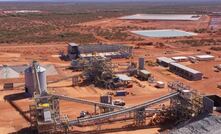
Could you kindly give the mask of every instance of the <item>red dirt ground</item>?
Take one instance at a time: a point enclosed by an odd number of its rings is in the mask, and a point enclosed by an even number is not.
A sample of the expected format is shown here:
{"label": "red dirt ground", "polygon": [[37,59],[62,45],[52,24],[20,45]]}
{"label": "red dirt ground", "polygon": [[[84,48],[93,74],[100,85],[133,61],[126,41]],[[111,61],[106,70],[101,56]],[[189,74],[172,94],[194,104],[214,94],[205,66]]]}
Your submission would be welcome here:
{"label": "red dirt ground", "polygon": [[[113,60],[114,63],[133,61],[137,62],[137,59],[141,56],[145,56],[145,60],[151,61],[155,61],[157,57],[164,56],[168,57],[177,56],[187,56],[201,54],[205,54],[206,51],[210,51],[216,57],[216,61],[204,62],[199,62],[195,64],[189,63],[183,63],[204,73],[208,78],[200,81],[192,82],[184,79],[169,72],[164,68],[156,66],[145,66],[146,69],[150,71],[157,80],[167,82],[177,80],[181,81],[187,84],[205,94],[216,94],[221,95],[220,90],[216,87],[221,81],[221,73],[213,72],[213,66],[221,63],[221,58],[220,60],[221,53],[210,50],[210,46],[193,47],[189,45],[172,45],[170,42],[186,39],[188,38],[182,38],[161,39],[151,38],[143,38],[145,42],[152,42],[156,45],[148,46],[141,46],[134,50],[134,55],[132,59],[121,59]],[[55,64],[60,75],[49,79],[51,80],[58,79],[59,78],[72,75],[71,71],[64,68],[70,66],[70,62],[61,61],[58,57],[58,53],[61,51],[66,51],[67,43],[60,43],[52,42],[54,43],[38,44],[2,44],[0,48],[0,64],[14,65],[29,64],[33,59],[38,61],[42,64]],[[79,25],[90,28],[99,26],[104,29],[110,29],[114,27],[123,27],[128,26],[148,29],[152,28],[156,29],[171,28],[175,28],[192,31],[196,28],[207,28],[210,18],[209,16],[204,16],[198,21],[194,22],[184,21],[170,21],[166,22],[164,21],[160,22],[150,21],[145,22],[143,21],[130,21],[114,19],[108,19],[84,23]],[[4,99],[7,96],[24,92],[24,87],[20,87],[12,90],[0,90],[0,133],[9,133],[18,131],[30,125],[19,112],[15,107]],[[92,86],[80,87],[71,87],[71,79],[47,85],[51,93],[53,92],[74,97],[98,101],[100,95],[109,92]],[[129,92],[135,94],[135,96],[129,95],[123,98],[126,102],[128,106],[132,106],[168,93],[168,89],[157,89],[146,82],[139,82],[146,87],[145,88],[139,87],[135,82],[133,88],[127,89]],[[93,112],[93,107],[74,103],[65,102],[61,101],[61,112],[64,114],[68,114],[70,118],[76,118],[82,110]],[[145,134],[158,133],[158,128],[153,128],[149,129],[144,129],[131,131],[121,130],[118,134],[126,134],[130,133]],[[29,105],[33,101],[29,99],[21,99],[13,101],[20,110],[27,111]],[[2,87],[4,83],[9,81],[19,83],[23,83],[25,79],[10,79],[8,80],[0,80],[0,86]],[[119,126],[119,124],[126,125],[128,122],[111,124],[111,126],[105,125],[101,127],[106,129]],[[138,42],[134,41],[129,42],[122,41],[119,43],[123,43],[131,45],[135,47]],[[207,33],[203,33],[193,39],[201,39],[205,37],[209,37]],[[158,47],[156,44],[160,42],[164,43],[164,47]],[[81,131],[97,129],[94,127],[88,127]],[[114,41],[104,40],[108,43],[117,43]],[[126,29],[127,32],[134,29]],[[220,38],[218,35],[216,38]],[[202,49],[200,51],[196,49]]]}

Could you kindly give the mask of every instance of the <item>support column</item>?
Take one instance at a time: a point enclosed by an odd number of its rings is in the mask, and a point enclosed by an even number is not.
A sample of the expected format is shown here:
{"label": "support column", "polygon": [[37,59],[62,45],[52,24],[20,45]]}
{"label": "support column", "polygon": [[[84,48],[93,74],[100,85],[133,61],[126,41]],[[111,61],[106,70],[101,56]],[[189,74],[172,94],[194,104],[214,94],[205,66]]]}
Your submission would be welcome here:
{"label": "support column", "polygon": [[95,114],[97,114],[96,105],[96,103],[94,106],[94,110]]}

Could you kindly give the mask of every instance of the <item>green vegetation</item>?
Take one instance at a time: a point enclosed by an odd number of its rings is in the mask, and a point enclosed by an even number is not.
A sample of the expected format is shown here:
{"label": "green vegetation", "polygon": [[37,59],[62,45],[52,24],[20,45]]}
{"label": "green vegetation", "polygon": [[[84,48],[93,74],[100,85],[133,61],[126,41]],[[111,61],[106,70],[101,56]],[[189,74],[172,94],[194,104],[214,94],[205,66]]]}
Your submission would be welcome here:
{"label": "green vegetation", "polygon": [[209,49],[216,51],[221,51],[221,47],[212,47]]}
{"label": "green vegetation", "polygon": [[208,39],[197,39],[183,40],[178,41],[174,42],[175,44],[179,43],[184,44],[188,44],[194,47],[200,46],[204,46],[217,45],[221,45],[221,40],[217,39],[210,38]]}
{"label": "green vegetation", "polygon": [[[154,3],[143,2],[127,3],[107,3],[109,4],[101,3],[46,3],[48,2],[40,3],[24,3],[2,2],[0,5],[0,9],[5,10],[40,10],[44,12],[41,14],[22,14],[0,15],[0,43],[25,42],[40,42],[40,43],[56,41],[73,41],[79,43],[83,42],[86,43],[95,42],[97,41],[94,35],[97,35],[110,40],[124,41],[131,41],[142,40],[142,38],[132,36],[126,32],[129,29],[136,29],[136,27],[124,26],[120,27],[116,27],[116,29],[108,30],[96,29],[92,28],[88,29],[78,25],[77,24],[85,22],[92,21],[105,18],[117,17],[139,13],[194,13],[197,11],[204,11],[206,5],[208,11],[218,8],[219,4],[213,4],[205,3],[195,5],[193,4],[179,4],[175,6],[170,4]],[[204,30],[202,29],[196,32],[204,32]]]}
{"label": "green vegetation", "polygon": [[142,41],[143,39],[139,37],[136,37],[132,36],[125,31],[121,31],[123,30],[121,28],[117,29],[119,28],[113,28],[112,30],[106,29],[97,29],[96,32],[97,35],[109,40],[120,41]]}
{"label": "green vegetation", "polygon": [[206,33],[207,31],[207,29],[202,28],[200,29],[195,29],[194,32],[197,33]]}

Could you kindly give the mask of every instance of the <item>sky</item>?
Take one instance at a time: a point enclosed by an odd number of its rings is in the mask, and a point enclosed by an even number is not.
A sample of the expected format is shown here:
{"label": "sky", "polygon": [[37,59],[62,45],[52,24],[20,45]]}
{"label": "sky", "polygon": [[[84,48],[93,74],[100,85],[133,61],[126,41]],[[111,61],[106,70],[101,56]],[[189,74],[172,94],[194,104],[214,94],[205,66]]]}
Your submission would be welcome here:
{"label": "sky", "polygon": [[[93,2],[97,2],[95,1],[102,2],[112,2],[127,1],[134,1],[132,2],[136,1],[134,2],[139,1],[137,0],[0,0],[1,1],[15,1],[17,2],[22,1],[20,2],[25,1],[32,1],[39,2],[37,1],[42,2],[49,2],[47,1],[56,2],[86,2],[84,1]],[[148,1],[155,2],[159,1],[166,2],[170,1],[183,2],[183,0],[139,0],[140,1]],[[195,2],[199,1],[200,2],[206,2],[217,1],[221,1],[219,0],[186,0],[184,1],[188,1],[191,2],[189,1]]]}

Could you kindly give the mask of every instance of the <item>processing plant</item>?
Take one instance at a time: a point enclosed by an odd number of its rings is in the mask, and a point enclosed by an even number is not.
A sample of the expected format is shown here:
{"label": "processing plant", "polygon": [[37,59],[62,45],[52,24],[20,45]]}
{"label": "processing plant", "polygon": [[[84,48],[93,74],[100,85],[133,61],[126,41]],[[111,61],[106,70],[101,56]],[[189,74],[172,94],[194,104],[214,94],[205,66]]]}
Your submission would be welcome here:
{"label": "processing plant", "polygon": [[[202,114],[210,114],[213,110],[213,101],[187,86],[179,82],[172,82],[167,84],[170,89],[170,93],[166,95],[131,107],[127,107],[115,105],[110,103],[112,100],[109,96],[107,101],[101,98],[101,102],[97,102],[74,98],[66,96],[55,94],[48,93],[47,88],[41,85],[45,83],[39,82],[42,80],[41,74],[42,70],[38,63],[35,60],[33,63],[32,70],[34,85],[34,104],[30,105],[30,115],[32,126],[33,128],[37,129],[39,133],[55,133],[59,132],[64,133],[68,133],[69,129],[73,126],[77,126],[81,127],[88,126],[96,124],[105,124],[111,122],[115,122],[123,120],[134,120],[134,126],[139,127],[148,125],[155,124],[169,120],[175,120],[178,122],[183,122],[189,120]],[[61,100],[68,101],[78,103],[94,106],[95,108],[94,115],[90,116],[83,116],[79,118],[75,119],[70,119],[67,115],[63,115],[60,111],[59,102]],[[169,100],[170,103],[161,109],[155,111],[147,109],[150,107]],[[151,118],[151,120],[148,124],[146,118]],[[96,107],[100,107],[100,111],[97,111]],[[45,81],[47,79],[43,79]]]}

